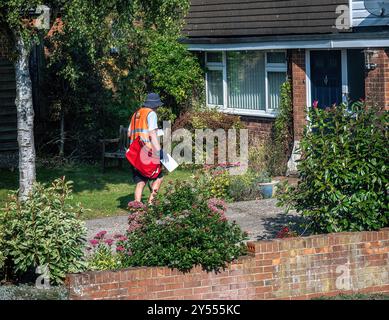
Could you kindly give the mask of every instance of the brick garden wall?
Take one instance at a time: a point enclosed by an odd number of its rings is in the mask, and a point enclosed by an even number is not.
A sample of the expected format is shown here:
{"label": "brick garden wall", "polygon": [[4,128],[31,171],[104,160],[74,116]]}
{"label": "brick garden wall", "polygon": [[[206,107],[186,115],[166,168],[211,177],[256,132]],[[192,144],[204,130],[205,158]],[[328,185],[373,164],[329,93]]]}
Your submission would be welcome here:
{"label": "brick garden wall", "polygon": [[342,233],[280,240],[253,242],[248,243],[249,255],[229,265],[225,271],[217,274],[203,272],[199,267],[186,274],[166,268],[131,268],[114,272],[110,271],[92,272],[68,275],[66,282],[70,292],[70,299],[234,299],[238,300],[261,299],[306,299],[326,295],[336,295],[340,293],[365,292],[389,292],[389,228],[376,232]]}

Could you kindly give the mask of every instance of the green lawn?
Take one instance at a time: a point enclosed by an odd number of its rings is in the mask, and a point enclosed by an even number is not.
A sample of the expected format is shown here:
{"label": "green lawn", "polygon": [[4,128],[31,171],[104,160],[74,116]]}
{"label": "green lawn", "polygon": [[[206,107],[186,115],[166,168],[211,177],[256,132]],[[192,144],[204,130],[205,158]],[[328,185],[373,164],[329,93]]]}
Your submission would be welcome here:
{"label": "green lawn", "polygon": [[[129,166],[126,164],[123,169],[115,168],[108,168],[105,173],[102,173],[101,167],[89,165],[67,166],[61,168],[49,169],[42,167],[37,168],[37,180],[40,182],[49,183],[56,178],[63,176],[74,182],[74,196],[72,202],[76,203],[78,202],[91,211],[86,211],[82,218],[87,219],[91,218],[125,214],[127,203],[133,200],[133,194],[135,186],[132,180],[132,175]],[[18,171],[12,172],[8,170],[0,170],[0,208],[4,205],[8,194],[10,190],[16,190],[18,187]],[[181,179],[185,180],[190,178],[192,172],[184,170],[177,170],[166,175],[162,190],[167,181]],[[143,200],[146,200],[150,192],[146,186]]]}

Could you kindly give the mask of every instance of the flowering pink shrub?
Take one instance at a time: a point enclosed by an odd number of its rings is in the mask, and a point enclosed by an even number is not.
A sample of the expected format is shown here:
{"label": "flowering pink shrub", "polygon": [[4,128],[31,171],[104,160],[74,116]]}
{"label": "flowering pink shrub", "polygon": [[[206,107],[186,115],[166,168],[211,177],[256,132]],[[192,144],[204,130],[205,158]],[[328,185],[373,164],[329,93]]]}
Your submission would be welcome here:
{"label": "flowering pink shrub", "polygon": [[134,213],[130,213],[128,217],[128,223],[129,225],[127,231],[131,233],[138,229],[142,226],[141,222],[141,218],[144,213],[142,212],[132,212]]}
{"label": "flowering pink shrub", "polygon": [[122,252],[126,250],[125,249],[123,246],[120,245],[116,247],[116,251],[118,252]]}
{"label": "flowering pink shrub", "polygon": [[207,204],[209,209],[210,209],[211,213],[215,214],[220,216],[220,220],[225,221],[227,220],[225,213],[227,209],[227,206],[224,200],[219,199],[215,198],[211,198],[213,199],[209,199]]}
{"label": "flowering pink shrub", "polygon": [[97,246],[99,244],[99,240],[95,239],[91,239],[89,242],[93,247]]}
{"label": "flowering pink shrub", "polygon": [[128,208],[130,212],[144,211],[146,209],[146,205],[141,202],[136,201],[132,201],[128,203]]}
{"label": "flowering pink shrub", "polygon": [[209,197],[209,194],[197,185],[186,182],[180,182],[170,185],[167,191],[158,195],[153,205],[132,210],[129,215],[129,226],[127,234],[128,240],[121,242],[117,249],[122,254],[124,266],[168,266],[172,268],[177,268],[182,271],[189,271],[193,266],[201,265],[204,270],[218,270],[247,251],[243,241],[247,236],[236,223],[227,221],[225,214],[227,207],[225,201],[214,197]]}
{"label": "flowering pink shrub", "polygon": [[107,233],[108,232],[104,230],[99,232],[95,235],[94,239],[103,239]]}
{"label": "flowering pink shrub", "polygon": [[90,246],[87,247],[88,255],[88,265],[89,269],[94,270],[105,270],[109,269],[112,270],[120,268],[122,266],[121,262],[122,258],[121,255],[126,254],[132,254],[131,251],[125,249],[124,242],[127,241],[127,236],[120,234],[116,234],[111,238],[106,238],[107,231],[104,230],[97,233],[89,242]]}
{"label": "flowering pink shrub", "polygon": [[113,239],[105,239],[104,242],[106,244],[109,246],[113,246],[112,245],[114,241]]}

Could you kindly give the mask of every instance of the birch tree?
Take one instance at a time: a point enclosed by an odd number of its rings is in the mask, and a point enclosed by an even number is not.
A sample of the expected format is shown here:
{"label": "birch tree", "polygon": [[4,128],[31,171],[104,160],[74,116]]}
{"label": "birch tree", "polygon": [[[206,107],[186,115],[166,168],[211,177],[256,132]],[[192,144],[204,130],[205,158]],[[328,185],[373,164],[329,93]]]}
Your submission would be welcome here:
{"label": "birch tree", "polygon": [[[14,46],[15,58],[17,121],[19,153],[19,199],[24,200],[28,195],[36,178],[34,134],[34,113],[32,97],[32,85],[29,70],[29,60],[32,47],[46,36],[50,28],[50,36],[61,31],[61,28],[66,28],[68,34],[72,35],[67,45],[71,46],[75,43],[84,46],[87,50],[89,57],[92,61],[102,54],[109,54],[113,47],[125,50],[130,44],[128,43],[129,35],[133,33],[136,24],[145,25],[168,26],[182,17],[188,7],[189,0],[32,0],[0,0],[0,27],[5,29],[13,37],[12,42]],[[70,60],[64,71],[69,78],[78,76],[75,64]],[[49,8],[50,18],[46,15]],[[57,21],[61,21],[60,28]]]}

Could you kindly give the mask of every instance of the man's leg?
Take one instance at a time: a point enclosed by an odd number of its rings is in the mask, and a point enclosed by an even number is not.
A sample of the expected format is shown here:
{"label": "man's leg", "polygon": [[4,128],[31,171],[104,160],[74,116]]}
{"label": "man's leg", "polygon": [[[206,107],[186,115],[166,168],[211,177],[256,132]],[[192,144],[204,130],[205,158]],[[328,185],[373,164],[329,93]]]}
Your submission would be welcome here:
{"label": "man's leg", "polygon": [[135,192],[134,197],[135,202],[136,201],[141,202],[142,198],[143,190],[146,184],[144,181],[141,181],[136,184]]}
{"label": "man's leg", "polygon": [[154,199],[159,190],[161,185],[163,181],[163,177],[160,177],[153,181],[151,188],[152,188],[150,196],[148,201],[149,205]]}

